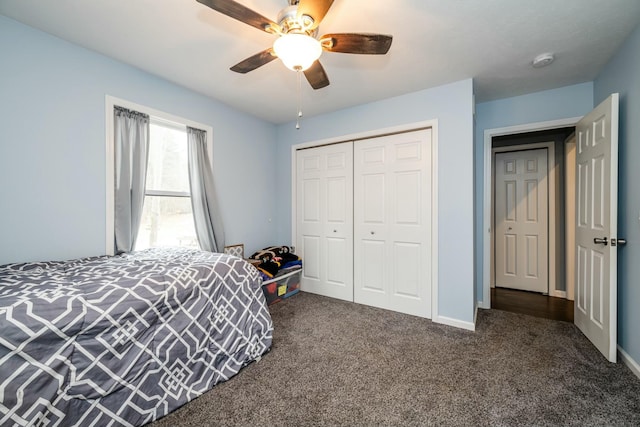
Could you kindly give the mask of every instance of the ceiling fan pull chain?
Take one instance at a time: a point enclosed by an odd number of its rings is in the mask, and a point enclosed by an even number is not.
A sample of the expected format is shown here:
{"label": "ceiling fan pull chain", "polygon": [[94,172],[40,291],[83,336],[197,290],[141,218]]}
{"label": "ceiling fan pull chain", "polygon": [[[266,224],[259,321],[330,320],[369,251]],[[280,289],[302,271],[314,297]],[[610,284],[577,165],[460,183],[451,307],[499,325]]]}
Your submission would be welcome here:
{"label": "ceiling fan pull chain", "polygon": [[300,130],[300,119],[303,115],[302,110],[302,86],[301,82],[302,80],[301,76],[302,74],[302,70],[297,68],[296,72],[297,78],[297,113],[296,126],[296,130]]}

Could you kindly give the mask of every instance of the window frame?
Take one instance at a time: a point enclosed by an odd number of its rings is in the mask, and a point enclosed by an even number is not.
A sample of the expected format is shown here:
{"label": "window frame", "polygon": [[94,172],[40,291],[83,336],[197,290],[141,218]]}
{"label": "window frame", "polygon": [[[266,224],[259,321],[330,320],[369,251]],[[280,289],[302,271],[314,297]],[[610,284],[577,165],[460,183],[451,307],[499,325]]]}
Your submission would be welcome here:
{"label": "window frame", "polygon": [[[118,106],[137,111],[149,115],[151,120],[164,125],[173,126],[181,128],[188,126],[206,131],[208,153],[211,166],[213,168],[214,149],[213,142],[213,127],[208,125],[129,101],[107,95],[105,95],[106,142],[105,146],[106,166],[106,215],[105,254],[110,255],[115,255],[115,243],[114,239],[115,227],[115,191],[114,187],[115,177],[114,122],[114,107]],[[167,196],[190,197],[190,193],[161,191],[158,195]],[[145,190],[145,194],[152,195],[152,191]]]}

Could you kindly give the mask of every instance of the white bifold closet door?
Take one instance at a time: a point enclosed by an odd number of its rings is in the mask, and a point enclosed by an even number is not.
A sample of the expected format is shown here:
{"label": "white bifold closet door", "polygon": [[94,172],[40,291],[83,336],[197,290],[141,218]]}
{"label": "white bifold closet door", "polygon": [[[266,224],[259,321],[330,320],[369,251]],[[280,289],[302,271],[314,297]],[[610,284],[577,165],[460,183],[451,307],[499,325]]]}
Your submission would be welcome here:
{"label": "white bifold closet door", "polygon": [[312,148],[298,151],[296,155],[297,170],[296,189],[296,252],[302,257],[304,264],[301,286],[302,290],[344,300],[353,301],[353,142],[347,142],[338,144]]}
{"label": "white bifold closet door", "polygon": [[354,302],[429,318],[431,317],[431,165],[431,129],[357,141],[354,145]]}

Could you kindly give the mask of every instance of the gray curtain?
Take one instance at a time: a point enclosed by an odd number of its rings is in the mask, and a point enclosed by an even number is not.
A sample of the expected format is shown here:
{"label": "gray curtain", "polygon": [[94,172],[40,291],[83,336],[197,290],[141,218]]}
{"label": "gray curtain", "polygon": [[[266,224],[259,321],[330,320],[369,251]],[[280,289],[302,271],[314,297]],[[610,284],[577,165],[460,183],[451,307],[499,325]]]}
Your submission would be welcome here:
{"label": "gray curtain", "polygon": [[149,116],[145,114],[115,106],[114,111],[115,182],[115,253],[131,252],[135,245],[141,218],[144,199],[149,140]]}
{"label": "gray curtain", "polygon": [[218,207],[214,185],[211,165],[207,153],[206,132],[195,128],[187,127],[188,141],[188,158],[191,198],[196,232],[201,249],[212,252],[221,252],[224,247],[224,231]]}

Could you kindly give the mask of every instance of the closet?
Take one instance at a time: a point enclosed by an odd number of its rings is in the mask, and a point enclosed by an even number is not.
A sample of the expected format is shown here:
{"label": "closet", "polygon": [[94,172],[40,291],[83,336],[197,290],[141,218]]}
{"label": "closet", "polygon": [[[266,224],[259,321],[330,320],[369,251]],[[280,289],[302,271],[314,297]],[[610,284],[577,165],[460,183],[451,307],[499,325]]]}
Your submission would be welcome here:
{"label": "closet", "polygon": [[297,253],[304,259],[304,269],[301,281],[302,290],[323,295],[424,317],[431,318],[432,232],[431,228],[432,172],[431,128],[416,131],[296,150],[296,192],[295,209]]}

